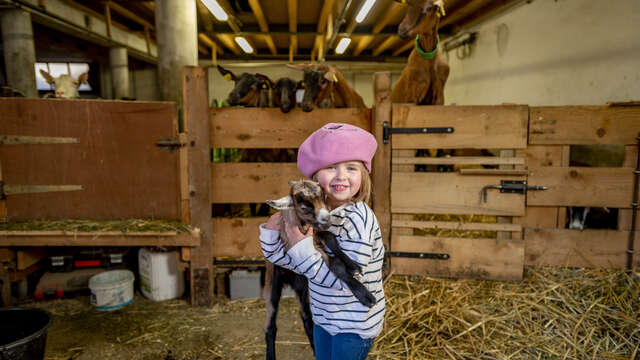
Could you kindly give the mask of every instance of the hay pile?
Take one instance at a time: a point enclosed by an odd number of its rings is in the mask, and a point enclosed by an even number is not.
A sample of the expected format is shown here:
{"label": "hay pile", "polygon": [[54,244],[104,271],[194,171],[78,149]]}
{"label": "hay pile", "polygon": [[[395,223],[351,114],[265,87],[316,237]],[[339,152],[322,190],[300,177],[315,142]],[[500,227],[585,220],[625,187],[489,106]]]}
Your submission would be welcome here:
{"label": "hay pile", "polygon": [[130,219],[124,220],[103,221],[83,220],[41,220],[23,221],[0,223],[0,231],[59,231],[82,232],[103,232],[110,231],[133,232],[175,232],[182,233],[191,231],[190,226],[177,220]]}
{"label": "hay pile", "polygon": [[509,282],[437,279],[424,277],[390,276],[386,281],[387,313],[383,332],[378,338],[368,358],[373,359],[640,359],[640,287],[638,277],[629,275],[623,271],[590,269],[528,268],[523,282]]}

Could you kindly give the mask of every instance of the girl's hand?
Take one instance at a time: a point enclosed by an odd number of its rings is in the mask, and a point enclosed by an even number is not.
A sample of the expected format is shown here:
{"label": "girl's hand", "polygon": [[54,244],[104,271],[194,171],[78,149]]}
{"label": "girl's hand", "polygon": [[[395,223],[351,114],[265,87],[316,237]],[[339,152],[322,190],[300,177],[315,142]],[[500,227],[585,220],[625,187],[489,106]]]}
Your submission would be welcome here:
{"label": "girl's hand", "polygon": [[308,237],[313,236],[313,230],[310,226],[306,233],[301,232],[298,226],[286,224],[285,226],[285,230],[289,243],[284,245],[287,250],[296,244],[303,239]]}
{"label": "girl's hand", "polygon": [[281,220],[282,216],[281,216],[280,212],[277,212],[269,218],[269,219],[265,225],[265,229],[274,230],[279,231],[280,229]]}

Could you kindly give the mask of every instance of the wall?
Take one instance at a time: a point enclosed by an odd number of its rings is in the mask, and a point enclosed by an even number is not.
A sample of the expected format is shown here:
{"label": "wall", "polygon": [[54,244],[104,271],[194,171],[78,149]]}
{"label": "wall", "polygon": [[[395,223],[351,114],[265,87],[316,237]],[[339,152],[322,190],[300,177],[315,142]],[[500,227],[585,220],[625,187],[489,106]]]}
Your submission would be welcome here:
{"label": "wall", "polygon": [[445,89],[445,101],[447,105],[453,104],[464,105],[514,103],[534,105],[594,105],[614,101],[640,100],[640,0],[595,1],[583,0],[534,0],[529,4],[522,2],[503,13],[468,30],[478,32],[477,42],[472,48],[471,56],[462,60],[458,59],[454,51],[449,53],[451,73]]}
{"label": "wall", "polygon": [[[373,74],[377,71],[390,71],[394,79],[397,79],[405,63],[376,63],[332,62],[328,62],[328,64],[334,65],[340,70],[347,81],[356,92],[363,97],[365,104],[370,108],[373,104]],[[243,72],[258,73],[266,75],[274,81],[282,77],[289,77],[296,80],[302,80],[302,71],[294,70],[286,67],[286,62],[279,61],[245,62],[232,62],[219,62],[219,64],[227,69],[233,71],[237,76]],[[224,100],[233,87],[233,82],[229,81],[225,81],[216,68],[211,66],[211,61],[206,61],[200,60],[200,66],[209,66],[208,70],[209,84],[209,103],[214,99]]]}

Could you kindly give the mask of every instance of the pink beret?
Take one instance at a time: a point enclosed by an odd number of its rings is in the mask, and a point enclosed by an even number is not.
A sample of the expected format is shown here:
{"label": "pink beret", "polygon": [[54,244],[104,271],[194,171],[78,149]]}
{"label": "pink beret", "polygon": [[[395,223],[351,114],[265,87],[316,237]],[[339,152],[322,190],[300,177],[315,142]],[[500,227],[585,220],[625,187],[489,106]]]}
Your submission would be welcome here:
{"label": "pink beret", "polygon": [[297,165],[299,169],[307,178],[311,178],[315,172],[329,165],[345,161],[349,161],[358,160],[363,162],[368,171],[371,171],[371,160],[375,153],[377,146],[376,138],[370,133],[356,126],[340,123],[329,123],[312,133],[301,145],[298,150]]}

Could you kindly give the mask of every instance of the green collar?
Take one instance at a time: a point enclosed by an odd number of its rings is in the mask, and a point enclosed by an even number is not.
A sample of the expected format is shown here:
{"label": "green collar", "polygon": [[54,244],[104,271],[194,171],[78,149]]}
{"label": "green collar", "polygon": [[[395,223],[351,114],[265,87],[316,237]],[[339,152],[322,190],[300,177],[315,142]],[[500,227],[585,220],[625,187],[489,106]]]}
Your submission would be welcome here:
{"label": "green collar", "polygon": [[437,33],[436,38],[437,42],[433,50],[429,52],[426,52],[423,50],[421,48],[418,41],[420,35],[416,35],[415,42],[415,48],[418,53],[422,58],[427,59],[433,59],[436,55],[438,51],[439,43],[439,36]]}

